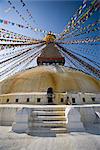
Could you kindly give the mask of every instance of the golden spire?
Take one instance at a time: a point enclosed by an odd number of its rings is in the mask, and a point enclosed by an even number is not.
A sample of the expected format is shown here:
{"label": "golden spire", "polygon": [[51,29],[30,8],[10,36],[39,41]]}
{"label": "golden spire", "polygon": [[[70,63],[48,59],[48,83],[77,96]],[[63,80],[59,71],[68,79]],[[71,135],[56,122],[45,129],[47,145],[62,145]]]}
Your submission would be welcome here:
{"label": "golden spire", "polygon": [[45,39],[43,39],[46,43],[50,43],[55,41],[56,37],[51,31],[47,34],[47,36],[43,38]]}

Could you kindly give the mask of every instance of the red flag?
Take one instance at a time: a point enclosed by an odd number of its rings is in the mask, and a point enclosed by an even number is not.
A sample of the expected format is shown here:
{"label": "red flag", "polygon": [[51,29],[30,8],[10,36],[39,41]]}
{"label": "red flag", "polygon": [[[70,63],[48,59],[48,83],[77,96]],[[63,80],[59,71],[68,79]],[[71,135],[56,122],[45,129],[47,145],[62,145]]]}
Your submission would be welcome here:
{"label": "red flag", "polygon": [[8,21],[6,20],[4,20],[4,24],[8,24]]}

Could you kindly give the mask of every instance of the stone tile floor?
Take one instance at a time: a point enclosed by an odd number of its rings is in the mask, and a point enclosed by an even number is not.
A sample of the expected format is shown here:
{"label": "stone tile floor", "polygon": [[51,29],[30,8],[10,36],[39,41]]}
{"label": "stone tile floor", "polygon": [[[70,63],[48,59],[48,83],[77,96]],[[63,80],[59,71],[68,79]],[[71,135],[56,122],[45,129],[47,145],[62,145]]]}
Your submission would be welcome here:
{"label": "stone tile floor", "polygon": [[11,127],[8,127],[0,126],[0,150],[100,150],[100,131],[96,131],[96,128],[93,133],[93,127],[91,128],[87,128],[87,132],[73,132],[65,134],[61,134],[54,136],[50,135],[46,136],[42,136],[36,135],[38,136],[32,136],[25,134],[21,134],[15,133],[11,131]]}

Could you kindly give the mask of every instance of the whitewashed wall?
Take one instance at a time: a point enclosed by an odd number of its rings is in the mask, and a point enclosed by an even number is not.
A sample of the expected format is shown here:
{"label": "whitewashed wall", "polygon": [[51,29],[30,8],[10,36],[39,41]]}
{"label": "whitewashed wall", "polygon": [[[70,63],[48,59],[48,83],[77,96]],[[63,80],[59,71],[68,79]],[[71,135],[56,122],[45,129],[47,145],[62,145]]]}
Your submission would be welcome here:
{"label": "whitewashed wall", "polygon": [[[100,123],[100,118],[98,117],[97,119],[96,112],[99,112],[100,114],[100,104],[98,104],[98,106],[94,104],[92,105],[87,105],[81,106],[83,105],[76,106],[72,105],[74,106],[69,105],[71,106],[66,106],[66,109],[69,109],[69,107],[76,108],[79,112],[81,116],[81,120],[83,124],[92,124],[96,122],[97,121],[99,121]],[[7,106],[8,105],[4,106],[1,105],[0,108],[0,125],[7,126],[9,125],[12,126],[12,124],[15,120],[16,114],[16,112],[22,108],[23,108],[27,107],[25,108],[33,109],[34,107],[34,106],[30,105],[31,106],[26,105],[28,106],[24,105],[26,106],[22,105],[21,106],[19,105],[14,106],[16,105],[9,106],[11,105]],[[35,107],[36,108],[36,105]]]}
{"label": "whitewashed wall", "polygon": [[15,107],[0,107],[0,125],[9,126],[10,125],[11,126],[15,119],[16,113],[17,112],[19,108]]}
{"label": "whitewashed wall", "polygon": [[[69,99],[71,104],[74,104],[72,102],[72,98],[75,98],[75,104],[100,104],[100,94],[90,93],[83,93],[79,92],[81,93],[68,93]],[[94,96],[95,100],[93,103],[92,99]],[[83,98],[85,98],[85,102],[83,102]]]}
{"label": "whitewashed wall", "polygon": [[[16,104],[14,103],[19,104],[30,104],[35,105],[46,104],[48,103],[47,94],[45,93],[31,93],[33,94],[29,93],[11,93],[13,94],[8,94],[0,95],[0,104]],[[67,100],[67,97],[69,97],[70,104],[100,104],[100,94],[90,93],[56,93],[53,95],[55,95],[53,100],[54,104],[60,104],[58,105],[65,104],[66,104]],[[41,99],[40,102],[37,102],[37,98],[40,98]],[[72,98],[75,98],[75,103],[72,102]],[[95,101],[92,101],[92,97],[95,97]],[[29,102],[27,102],[27,98],[29,98]],[[61,102],[61,98],[63,98],[63,102]],[[83,98],[85,98],[85,102],[83,102]],[[9,99],[9,102],[7,102],[7,99]],[[18,99],[18,102],[16,102],[16,99]]]}

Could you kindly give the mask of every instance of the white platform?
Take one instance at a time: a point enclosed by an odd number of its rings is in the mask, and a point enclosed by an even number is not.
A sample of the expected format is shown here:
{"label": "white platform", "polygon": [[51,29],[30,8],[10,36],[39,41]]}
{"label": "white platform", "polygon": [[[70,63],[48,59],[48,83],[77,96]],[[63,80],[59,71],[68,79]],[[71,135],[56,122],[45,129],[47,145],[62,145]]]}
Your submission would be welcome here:
{"label": "white platform", "polygon": [[[24,105],[18,104],[20,105],[12,104],[8,105],[3,104],[5,105],[0,105],[0,125],[5,125],[3,126],[11,125],[11,127],[13,123],[13,129],[16,128],[16,131],[23,132],[25,132],[26,131],[28,127],[28,123],[29,111],[34,110],[34,113],[37,110],[41,110],[41,114],[43,110],[47,110],[51,111],[53,109],[57,111],[53,113],[60,112],[60,111],[63,112],[65,110],[73,110],[74,108],[74,111],[70,111],[70,113],[66,115],[66,113],[65,112],[66,118],[66,126],[67,130],[72,131],[79,131],[84,130],[84,126],[86,126],[88,124],[100,123],[100,119],[97,114],[97,112],[100,113],[100,104],[84,105]],[[20,110],[25,110],[25,112],[23,111],[25,113],[20,112]],[[17,116],[16,114],[17,112]],[[49,112],[48,113],[49,115]]]}

